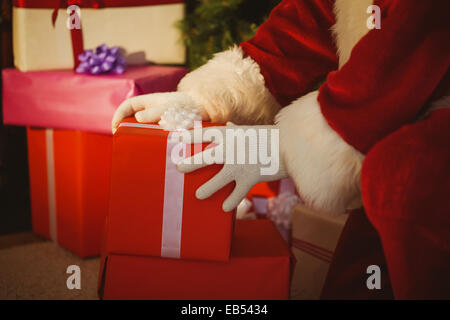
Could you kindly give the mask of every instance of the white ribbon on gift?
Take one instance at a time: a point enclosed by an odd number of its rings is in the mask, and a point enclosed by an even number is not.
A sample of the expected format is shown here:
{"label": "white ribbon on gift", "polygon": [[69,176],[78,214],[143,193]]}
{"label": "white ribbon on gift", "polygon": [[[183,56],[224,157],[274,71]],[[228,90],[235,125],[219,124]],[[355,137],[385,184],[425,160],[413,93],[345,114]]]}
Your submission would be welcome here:
{"label": "white ribbon on gift", "polygon": [[46,149],[47,171],[47,181],[48,195],[49,217],[49,232],[51,240],[57,241],[57,225],[56,202],[55,177],[54,156],[54,148],[53,133],[53,129],[45,129],[46,141]]}
{"label": "white ribbon on gift", "polygon": [[[186,155],[186,145],[173,138],[179,133],[171,131],[167,139],[166,152],[165,175],[164,195],[163,218],[161,245],[161,256],[169,258],[180,258],[181,241],[183,206],[184,184],[184,174],[179,172],[176,167],[176,163],[172,162],[172,153],[176,146],[182,145],[182,154]],[[152,124],[130,123],[120,123],[119,127],[129,127],[153,129],[157,129],[164,130],[161,126]]]}

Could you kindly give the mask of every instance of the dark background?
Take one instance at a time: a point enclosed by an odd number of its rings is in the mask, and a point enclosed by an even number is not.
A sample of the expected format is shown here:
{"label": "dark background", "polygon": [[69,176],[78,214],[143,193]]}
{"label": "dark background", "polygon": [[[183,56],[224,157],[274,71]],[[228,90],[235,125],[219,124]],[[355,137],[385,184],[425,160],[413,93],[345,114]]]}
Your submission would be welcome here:
{"label": "dark background", "polygon": [[[8,126],[3,126],[3,117],[1,111],[0,116],[0,235],[3,234],[31,230],[30,205],[29,195],[28,174],[26,129],[24,127]],[[1,34],[0,49],[1,55],[1,69],[7,68],[13,66],[11,33],[11,0],[1,0],[0,32]]]}

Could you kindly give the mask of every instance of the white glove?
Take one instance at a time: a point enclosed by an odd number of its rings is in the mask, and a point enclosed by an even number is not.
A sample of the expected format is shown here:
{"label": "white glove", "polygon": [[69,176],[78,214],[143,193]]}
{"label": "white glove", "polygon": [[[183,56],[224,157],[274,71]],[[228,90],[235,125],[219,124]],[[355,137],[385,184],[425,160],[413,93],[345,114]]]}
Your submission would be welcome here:
{"label": "white glove", "polygon": [[228,122],[226,127],[216,127],[200,128],[183,132],[180,140],[186,144],[195,143],[213,142],[214,146],[181,161],[178,165],[178,171],[185,173],[190,172],[208,165],[215,163],[224,165],[220,172],[207,182],[197,189],[196,194],[197,199],[205,199],[234,180],[236,184],[232,193],[224,202],[222,207],[225,212],[233,210],[257,182],[278,180],[288,176],[279,153],[279,134],[277,126],[237,126]]}
{"label": "white glove", "polygon": [[179,108],[185,108],[185,107],[199,110],[202,120],[209,120],[207,113],[193,100],[189,94],[182,92],[167,92],[165,93],[155,93],[137,96],[125,100],[115,111],[112,122],[112,129],[113,133],[117,130],[119,123],[125,118],[133,115],[134,114],[137,121],[143,123],[156,122],[160,120],[162,114],[170,107]]}

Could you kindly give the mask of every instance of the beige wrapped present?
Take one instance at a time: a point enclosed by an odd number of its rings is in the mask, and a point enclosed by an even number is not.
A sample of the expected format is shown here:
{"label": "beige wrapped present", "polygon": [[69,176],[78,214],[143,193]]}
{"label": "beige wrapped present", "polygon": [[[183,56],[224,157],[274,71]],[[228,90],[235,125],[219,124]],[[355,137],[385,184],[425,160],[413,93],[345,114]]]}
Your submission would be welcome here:
{"label": "beige wrapped present", "polygon": [[343,228],[347,219],[347,214],[332,215],[314,211],[302,205],[297,205],[292,212],[292,251],[297,261],[293,276],[291,288],[291,299],[319,299],[333,255],[336,246]]}
{"label": "beige wrapped present", "polygon": [[[182,0],[164,4],[121,7],[108,7],[108,1],[101,1],[106,4],[104,8],[81,8],[80,18],[84,45],[84,49],[92,49],[104,43],[109,46],[119,46],[125,50],[125,57],[128,64],[143,64],[149,62],[164,64],[183,64],[185,60],[185,49],[181,39],[181,32],[175,27],[175,23],[184,17],[184,4]],[[55,8],[35,8],[37,1],[35,1],[32,8],[13,7],[13,45],[15,66],[22,71],[61,69],[74,68],[74,62],[72,48],[71,33],[68,22],[71,14],[64,8],[59,8],[55,26],[52,25],[52,14]],[[153,1],[142,1],[144,5]]]}

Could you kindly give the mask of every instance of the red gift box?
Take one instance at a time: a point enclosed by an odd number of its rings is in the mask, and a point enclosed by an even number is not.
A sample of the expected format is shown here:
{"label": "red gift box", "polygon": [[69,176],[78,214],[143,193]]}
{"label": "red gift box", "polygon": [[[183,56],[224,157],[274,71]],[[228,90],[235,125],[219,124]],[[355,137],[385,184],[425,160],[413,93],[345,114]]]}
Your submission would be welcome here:
{"label": "red gift box", "polygon": [[[234,217],[234,212],[225,213],[222,209],[222,204],[235,185],[231,183],[205,200],[200,200],[195,197],[195,190],[209,180],[221,169],[221,165],[211,165],[184,175],[176,170],[176,164],[171,160],[172,149],[183,144],[176,142],[170,142],[169,133],[151,124],[139,124],[131,117],[121,123],[113,138],[113,159],[111,173],[111,188],[106,240],[107,252],[119,254],[160,256],[164,257],[227,261],[229,256]],[[190,144],[187,153],[194,154],[197,148]]]}
{"label": "red gift box", "polygon": [[108,200],[110,163],[111,159],[111,137],[99,134],[69,130],[27,128],[29,169],[33,231],[41,236],[52,239],[81,257],[85,257],[99,254],[101,246]]}
{"label": "red gift box", "polygon": [[102,259],[102,265],[99,278],[99,296],[104,299],[175,299],[246,300],[289,299],[290,273],[294,260],[288,248],[271,221],[265,220],[237,220],[236,225],[230,262],[208,262],[120,255],[109,253]]}

